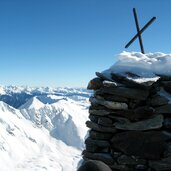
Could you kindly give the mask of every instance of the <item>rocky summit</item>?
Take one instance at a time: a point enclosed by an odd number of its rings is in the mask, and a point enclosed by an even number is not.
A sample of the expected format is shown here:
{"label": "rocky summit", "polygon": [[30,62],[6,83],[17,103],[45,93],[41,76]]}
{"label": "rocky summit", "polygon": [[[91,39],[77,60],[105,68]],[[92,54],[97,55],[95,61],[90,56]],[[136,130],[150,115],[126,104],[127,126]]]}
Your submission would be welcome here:
{"label": "rocky summit", "polygon": [[[94,92],[90,98],[89,119],[86,123],[86,125],[90,130],[87,138],[85,141],[85,148],[82,154],[85,161],[90,160],[98,160],[103,162],[109,166],[114,171],[171,171],[171,90],[171,77],[160,75],[159,74],[157,79],[151,79],[142,78],[134,73],[112,73],[110,77],[102,73],[96,72],[97,77],[90,81],[87,88],[94,91]],[[142,81],[136,81],[137,78]]]}

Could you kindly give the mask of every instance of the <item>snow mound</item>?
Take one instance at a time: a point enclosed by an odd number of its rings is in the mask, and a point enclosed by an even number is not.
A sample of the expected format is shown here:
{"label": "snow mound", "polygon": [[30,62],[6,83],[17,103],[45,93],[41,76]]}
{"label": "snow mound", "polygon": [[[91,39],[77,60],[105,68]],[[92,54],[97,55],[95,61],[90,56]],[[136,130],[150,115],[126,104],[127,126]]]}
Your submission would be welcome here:
{"label": "snow mound", "polygon": [[114,73],[120,74],[124,75],[128,73],[132,73],[138,76],[137,81],[141,81],[142,78],[146,79],[146,82],[147,80],[152,78],[155,80],[156,80],[160,77],[157,76],[160,75],[171,76],[171,54],[166,54],[159,52],[153,53],[143,54],[139,52],[126,52],[124,51],[118,55],[118,61],[108,69],[102,72],[102,74],[110,79],[111,79],[111,74]]}

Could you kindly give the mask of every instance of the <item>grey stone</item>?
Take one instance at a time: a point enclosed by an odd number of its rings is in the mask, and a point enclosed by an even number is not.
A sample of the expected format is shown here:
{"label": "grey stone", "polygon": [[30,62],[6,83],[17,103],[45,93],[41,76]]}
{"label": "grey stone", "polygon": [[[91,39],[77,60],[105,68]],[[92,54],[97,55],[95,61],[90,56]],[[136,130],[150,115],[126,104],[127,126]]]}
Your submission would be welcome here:
{"label": "grey stone", "polygon": [[95,145],[89,145],[85,144],[86,149],[85,147],[86,151],[94,153],[99,151],[99,147]]}
{"label": "grey stone", "polygon": [[149,161],[149,166],[157,171],[167,171],[165,170],[170,171],[171,169],[171,157],[167,158],[164,158],[158,161]]}
{"label": "grey stone", "polygon": [[90,108],[89,112],[90,114],[100,116],[106,116],[110,114],[111,112],[107,110],[92,110],[94,109],[91,110]]}
{"label": "grey stone", "polygon": [[112,171],[109,167],[108,165],[107,165],[103,162],[96,160],[89,160],[85,162],[84,162],[78,170],[79,171]]}
{"label": "grey stone", "polygon": [[129,156],[133,155],[141,158],[155,160],[160,159],[163,154],[165,150],[166,144],[165,142],[168,138],[166,134],[165,136],[162,132],[158,131],[149,131],[145,132],[139,131],[124,131],[126,132],[118,133],[111,139],[111,147],[117,150],[119,150]]}
{"label": "grey stone", "polygon": [[117,116],[113,116],[110,118],[112,118],[114,122],[113,125],[115,125],[117,123],[124,124],[130,121],[126,118]]}
{"label": "grey stone", "polygon": [[90,99],[89,99],[92,104],[99,104],[104,106],[110,109],[124,110],[128,109],[128,105],[126,103],[116,102],[101,100],[97,99],[94,97],[90,97]]}
{"label": "grey stone", "polygon": [[99,120],[98,116],[90,114],[89,117],[89,119],[93,122],[98,123],[98,118]]}
{"label": "grey stone", "polygon": [[99,160],[107,164],[107,165],[111,165],[114,164],[114,161],[111,155],[107,153],[93,153],[87,152],[85,149],[82,154],[84,159],[84,156],[86,158],[94,160]]}
{"label": "grey stone", "polygon": [[94,145],[90,144],[92,145],[86,144],[86,151],[93,153],[97,153],[95,152],[100,153],[109,153],[110,152],[110,148],[108,147],[100,147],[96,145]]}
{"label": "grey stone", "polygon": [[102,79],[101,79],[97,77],[98,78],[95,78],[91,80],[90,81],[87,87],[87,89],[94,90],[101,88],[103,85]]}
{"label": "grey stone", "polygon": [[113,124],[112,119],[105,117],[99,117],[98,122],[98,124],[104,126],[109,127],[113,126]]}
{"label": "grey stone", "polygon": [[116,160],[123,154],[120,152],[118,152],[111,150],[111,153],[114,159]]}
{"label": "grey stone", "polygon": [[155,117],[149,119],[136,122],[130,122],[129,120],[125,119],[125,121],[119,122],[121,121],[114,123],[114,124],[117,129],[126,130],[136,130],[143,131],[148,130],[157,129],[162,127],[163,120],[163,116],[161,115],[158,115],[154,116]]}
{"label": "grey stone", "polygon": [[142,88],[146,89],[151,87],[156,81],[151,80],[149,81],[145,81],[140,83],[136,82],[136,78],[139,78],[139,76],[135,76],[135,74],[131,73],[132,74],[128,73],[125,73],[121,75],[122,74],[115,73],[110,74],[112,75],[112,79],[120,83],[124,84],[128,87],[138,88]]}
{"label": "grey stone", "polygon": [[152,106],[160,106],[168,104],[169,100],[165,97],[160,95],[157,95],[153,96],[153,97],[149,99],[147,103]]}
{"label": "grey stone", "polygon": [[109,147],[110,145],[110,143],[108,141],[104,140],[96,140],[89,137],[85,140],[85,144],[90,145],[95,145],[99,147]]}
{"label": "grey stone", "polygon": [[113,136],[113,134],[111,133],[107,133],[99,132],[91,130],[90,129],[89,136],[93,139],[106,140],[110,140]]}
{"label": "grey stone", "polygon": [[[141,117],[138,119],[143,119],[153,115],[155,113],[155,109],[151,107],[147,106],[142,106],[140,107],[136,107],[138,108],[134,109],[134,113],[140,115],[141,115]],[[143,117],[144,114],[146,116]]]}
{"label": "grey stone", "polygon": [[91,104],[91,107],[90,105],[89,110],[110,110],[104,106],[97,104]]}
{"label": "grey stone", "polygon": [[161,82],[166,81],[171,81],[171,76],[163,75],[159,74],[155,74],[160,77],[159,81]]}
{"label": "grey stone", "polygon": [[108,87],[113,87],[124,86],[114,81],[108,81],[104,80],[103,82],[103,86]]}
{"label": "grey stone", "polygon": [[162,82],[164,90],[168,92],[169,93],[171,93],[171,81],[164,81]]}
{"label": "grey stone", "polygon": [[155,113],[155,112],[154,108],[147,106],[140,106],[142,107],[138,107],[134,109],[131,116],[130,115],[130,120],[136,121],[141,120],[147,119],[154,115]]}
{"label": "grey stone", "polygon": [[171,104],[169,104],[155,108],[156,113],[163,114],[171,114]]}
{"label": "grey stone", "polygon": [[166,158],[171,157],[171,142],[170,142],[166,144],[166,149],[164,153],[164,158]]}
{"label": "grey stone", "polygon": [[162,130],[162,132],[161,130],[162,134],[166,136],[168,138],[166,139],[171,139],[171,132],[166,130]]}
{"label": "grey stone", "polygon": [[119,110],[109,113],[108,117],[114,119],[117,117],[124,117],[130,120],[134,120],[132,121],[136,120],[134,118],[134,111],[129,109],[127,110]]}
{"label": "grey stone", "polygon": [[136,171],[151,171],[149,170],[147,165],[139,164],[135,166]]}
{"label": "grey stone", "polygon": [[103,74],[99,72],[94,73],[97,75],[95,76],[97,76],[103,80],[110,81],[114,81],[109,77],[107,77]]}
{"label": "grey stone", "polygon": [[132,156],[122,155],[119,157],[118,158],[117,162],[122,165],[145,165],[146,164],[146,160],[138,158],[139,157]]}
{"label": "grey stone", "polygon": [[87,121],[86,123],[87,127],[92,129],[96,131],[110,133],[115,133],[116,132],[116,128],[114,127],[105,127],[97,124],[90,121]]}
{"label": "grey stone", "polygon": [[133,88],[135,89],[130,88],[122,87],[113,88],[115,87],[103,87],[98,90],[96,90],[96,94],[101,95],[105,94],[109,94],[119,96],[126,98],[134,99],[139,100],[146,100],[149,94],[149,91],[147,90],[139,89]]}
{"label": "grey stone", "polygon": [[98,96],[98,92],[97,90],[94,94],[94,98],[95,97],[98,99],[110,101],[117,102],[123,102],[128,103],[128,99],[120,96],[107,94],[99,95]]}
{"label": "grey stone", "polygon": [[113,170],[111,171],[116,171],[114,170],[119,171],[132,171],[128,166],[124,165],[120,165],[116,163],[112,164],[114,165],[109,165],[109,167]]}
{"label": "grey stone", "polygon": [[171,118],[165,118],[164,121],[164,127],[168,129],[170,129],[171,127]]}

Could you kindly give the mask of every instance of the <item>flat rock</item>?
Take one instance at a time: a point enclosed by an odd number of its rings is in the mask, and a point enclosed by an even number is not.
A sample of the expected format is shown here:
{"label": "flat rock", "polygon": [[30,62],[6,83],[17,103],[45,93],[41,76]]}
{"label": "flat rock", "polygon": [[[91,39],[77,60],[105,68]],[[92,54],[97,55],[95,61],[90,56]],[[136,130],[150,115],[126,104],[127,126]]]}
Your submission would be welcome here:
{"label": "flat rock", "polygon": [[130,122],[129,120],[125,119],[125,121],[119,122],[117,122],[113,124],[117,129],[126,130],[132,130],[143,131],[148,130],[157,129],[162,127],[163,120],[163,116],[161,115],[157,115],[152,118],[146,120],[135,122]]}
{"label": "flat rock", "polygon": [[90,97],[90,99],[89,99],[92,104],[99,104],[104,106],[110,109],[124,110],[128,109],[128,105],[126,103],[116,102],[109,101],[97,99],[94,97]]}
{"label": "flat rock", "polygon": [[137,114],[141,115],[140,120],[141,119],[143,119],[143,116],[142,115],[145,115],[144,119],[145,117],[146,119],[148,115],[148,118],[150,116],[154,114],[155,114],[155,109],[151,107],[147,106],[140,106],[142,107],[138,107],[134,109],[134,113]]}
{"label": "flat rock", "polygon": [[96,131],[110,133],[115,133],[116,132],[116,128],[114,127],[105,127],[97,124],[90,121],[87,121],[86,124],[87,127],[92,129]]}
{"label": "flat rock", "polygon": [[134,115],[134,111],[129,109],[127,110],[119,110],[114,112],[110,112],[108,116],[110,118],[115,119],[117,117],[124,117],[130,120],[134,120],[134,116],[132,115]]}
{"label": "flat rock", "polygon": [[164,154],[164,158],[166,158],[170,157],[171,159],[171,142],[170,142],[166,144],[166,149]]}
{"label": "flat rock", "polygon": [[104,126],[108,127],[112,127],[113,126],[113,122],[112,119],[105,117],[99,117],[98,120],[98,124]]}
{"label": "flat rock", "polygon": [[96,90],[96,94],[102,95],[105,94],[109,94],[119,96],[126,98],[134,99],[139,100],[146,100],[149,94],[149,91],[147,90],[133,88],[119,87],[113,88],[115,87],[103,87],[98,90]]}
{"label": "flat rock", "polygon": [[171,76],[163,75],[159,74],[155,74],[160,77],[159,80],[160,82],[165,81],[171,81]]}
{"label": "flat rock", "polygon": [[114,160],[110,154],[104,153],[91,153],[84,150],[82,154],[84,159],[84,156],[86,158],[94,160],[99,160],[103,162],[108,165],[110,165],[114,164]]}
{"label": "flat rock", "polygon": [[90,130],[89,135],[92,139],[103,140],[110,140],[113,136],[113,134],[111,133],[105,133],[96,131]]}
{"label": "flat rock", "polygon": [[169,104],[155,108],[156,113],[163,114],[171,114],[171,104]]}
{"label": "flat rock", "polygon": [[151,107],[147,106],[140,106],[142,107],[138,107],[133,110],[132,119],[130,120],[136,120],[134,121],[148,119],[149,118],[155,114],[155,109]]}
{"label": "flat rock", "polygon": [[95,123],[98,123],[98,119],[99,117],[95,115],[90,114],[89,117],[90,120]]}
{"label": "flat rock", "polygon": [[162,134],[166,136],[168,138],[166,139],[171,139],[171,132],[166,130],[162,130],[162,132],[161,130]]}
{"label": "flat rock", "polygon": [[171,118],[165,118],[164,120],[164,124],[163,124],[165,128],[170,129],[171,127]]}
{"label": "flat rock", "polygon": [[96,90],[102,87],[103,86],[103,82],[102,79],[101,79],[97,77],[91,80],[90,81],[88,84],[87,89],[94,90]]}
{"label": "flat rock", "polygon": [[103,86],[108,87],[112,87],[123,86],[123,85],[118,83],[114,81],[108,81],[104,80],[103,82]]}
{"label": "flat rock", "polygon": [[90,105],[89,110],[107,110],[109,109],[104,106],[97,104],[91,104],[91,107]]}
{"label": "flat rock", "polygon": [[120,165],[116,163],[112,165],[109,165],[109,167],[113,170],[111,171],[116,171],[114,170],[119,171],[131,171],[133,170],[128,167],[129,166],[124,165]]}
{"label": "flat rock", "polygon": [[86,143],[85,147],[86,145],[86,151],[93,153],[97,153],[95,152],[100,153],[110,153],[110,148],[108,147],[99,147],[95,145],[87,145]]}
{"label": "flat rock", "polygon": [[97,72],[95,73],[97,77],[101,78],[102,80],[113,81],[111,78],[107,77],[103,74],[99,72]]}
{"label": "flat rock", "polygon": [[103,162],[96,160],[89,160],[84,162],[83,162],[81,166],[78,170],[79,171],[112,171],[109,167],[108,165],[107,165]]}
{"label": "flat rock", "polygon": [[94,97],[98,99],[110,101],[117,102],[123,102],[127,103],[128,101],[128,99],[120,96],[107,94],[99,95],[98,94],[97,90],[94,94]]}
{"label": "flat rock", "polygon": [[135,73],[134,76],[131,72],[131,74],[127,73],[129,74],[125,73],[124,75],[122,74],[123,75],[116,73],[112,73],[111,76],[112,74],[112,78],[113,80],[125,85],[128,87],[138,88],[142,88],[147,89],[151,87],[156,81],[151,80],[147,81],[137,82],[136,81],[137,78],[141,78],[139,76],[135,76]]}
{"label": "flat rock", "polygon": [[155,160],[160,159],[163,154],[165,150],[166,145],[165,141],[169,138],[161,132],[159,131],[150,131],[146,132],[138,131],[127,131],[125,132],[119,133],[115,135],[114,136],[111,141],[112,145],[113,148],[119,150],[129,156],[133,155],[144,159]]}
{"label": "flat rock", "polygon": [[104,140],[96,140],[89,137],[85,140],[85,144],[88,145],[95,145],[99,147],[110,147],[110,143],[108,141]]}
{"label": "flat rock", "polygon": [[171,94],[171,81],[163,81],[162,83],[164,90]]}
{"label": "flat rock", "polygon": [[147,163],[146,160],[142,159],[140,159],[137,157],[133,156],[121,155],[122,156],[118,157],[117,162],[122,165],[145,165]]}
{"label": "flat rock", "polygon": [[92,110],[94,109],[91,110],[90,108],[89,112],[90,114],[100,116],[106,116],[110,114],[111,112],[112,111],[104,110]]}
{"label": "flat rock", "polygon": [[170,171],[171,169],[171,157],[167,158],[165,158],[158,161],[149,161],[149,166],[157,171]]}
{"label": "flat rock", "polygon": [[147,103],[152,106],[158,106],[167,105],[169,101],[166,97],[158,95],[157,95],[153,96],[153,97],[149,99]]}

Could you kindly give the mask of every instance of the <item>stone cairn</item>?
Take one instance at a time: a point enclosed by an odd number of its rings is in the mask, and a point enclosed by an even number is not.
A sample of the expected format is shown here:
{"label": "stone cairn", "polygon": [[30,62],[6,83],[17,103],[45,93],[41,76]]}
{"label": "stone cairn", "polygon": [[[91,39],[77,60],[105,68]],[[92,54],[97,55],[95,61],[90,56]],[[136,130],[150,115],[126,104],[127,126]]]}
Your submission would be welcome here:
{"label": "stone cairn", "polygon": [[86,125],[89,129],[89,133],[88,137],[85,141],[85,149],[82,153],[84,160],[99,160],[105,163],[114,171],[162,171],[171,170],[171,102],[170,104],[171,96],[171,77],[163,76],[159,76],[159,80],[155,81],[152,80],[139,83],[133,80],[139,77],[135,74],[131,73],[119,74],[111,74],[111,79],[109,79],[101,73],[96,73],[97,77],[91,80],[88,85],[88,89],[94,90],[93,94],[90,98],[89,118],[90,120],[86,122]]}

